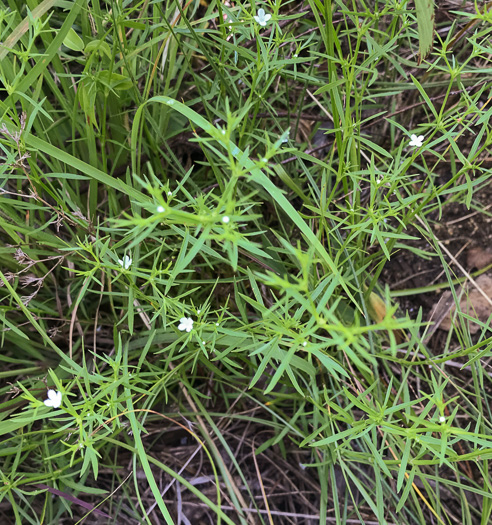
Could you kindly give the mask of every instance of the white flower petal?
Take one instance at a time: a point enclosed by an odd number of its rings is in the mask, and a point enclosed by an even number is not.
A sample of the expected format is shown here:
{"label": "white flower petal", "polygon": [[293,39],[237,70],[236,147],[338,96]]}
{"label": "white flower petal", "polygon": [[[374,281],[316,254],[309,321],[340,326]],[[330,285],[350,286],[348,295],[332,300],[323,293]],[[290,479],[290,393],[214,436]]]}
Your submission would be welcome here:
{"label": "white flower petal", "polygon": [[421,147],[425,138],[423,135],[419,136],[412,134],[411,136],[411,140],[409,144],[410,146],[417,147]]}
{"label": "white flower petal", "polygon": [[62,398],[62,394],[61,392],[50,389],[49,389],[47,393],[48,398],[44,402],[45,406],[49,407],[58,408],[61,406]]}
{"label": "white flower petal", "polygon": [[257,15],[254,16],[255,21],[261,26],[266,26],[267,22],[271,19],[272,15],[270,14],[266,14],[264,8],[259,8],[261,9],[258,9]]}
{"label": "white flower petal", "polygon": [[183,331],[189,332],[192,330],[194,321],[190,318],[188,318],[184,317],[180,319],[180,323],[178,326],[178,330]]}
{"label": "white flower petal", "polygon": [[118,260],[119,264],[125,269],[129,269],[132,263],[132,259],[127,255],[126,254],[123,258]]}

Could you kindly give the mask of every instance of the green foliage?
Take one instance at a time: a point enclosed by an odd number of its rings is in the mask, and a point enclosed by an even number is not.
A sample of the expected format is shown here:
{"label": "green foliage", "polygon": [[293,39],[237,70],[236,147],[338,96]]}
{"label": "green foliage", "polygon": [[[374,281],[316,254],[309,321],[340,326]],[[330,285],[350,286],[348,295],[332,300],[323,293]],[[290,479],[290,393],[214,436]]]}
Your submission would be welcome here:
{"label": "green foliage", "polygon": [[[452,511],[463,524],[488,523],[492,510],[488,473],[492,447],[489,400],[490,376],[482,359],[490,355],[489,324],[474,339],[467,328],[465,313],[458,312],[454,345],[452,332],[437,356],[426,346],[423,311],[411,316],[392,303],[396,297],[451,287],[463,281],[445,257],[431,226],[447,205],[458,202],[479,210],[475,195],[490,182],[491,131],[490,126],[490,27],[480,26],[458,50],[454,25],[425,62],[434,35],[428,24],[430,4],[394,2],[370,4],[311,0],[304,4],[280,0],[260,5],[272,17],[260,26],[255,2],[70,1],[7,1],[0,10],[0,79],[4,93],[1,103],[0,244],[1,409],[0,498],[18,523],[53,523],[98,512],[97,503],[113,518],[151,524],[152,512],[164,523],[174,523],[178,510],[163,494],[162,475],[184,488],[220,523],[267,523],[268,508],[255,492],[256,483],[223,423],[240,420],[262,431],[248,452],[306,459],[302,466],[317,483],[318,523],[366,521],[381,523],[452,523]],[[381,273],[400,250],[440,262],[446,279],[418,290],[392,290],[381,282]],[[192,477],[159,457],[159,441],[173,425],[200,449],[213,490],[202,490]],[[48,388],[62,393],[61,406],[45,406]],[[450,372],[450,362],[469,368],[467,380]],[[481,474],[469,479],[461,470],[465,461]],[[141,499],[149,487],[156,511]],[[413,134],[423,137],[421,147],[408,145]],[[68,496],[94,501],[85,509]],[[430,241],[425,249],[412,243],[421,237]],[[402,101],[410,97],[417,101],[407,109]],[[486,16],[462,12],[475,21]],[[467,498],[472,492],[482,508]]]}

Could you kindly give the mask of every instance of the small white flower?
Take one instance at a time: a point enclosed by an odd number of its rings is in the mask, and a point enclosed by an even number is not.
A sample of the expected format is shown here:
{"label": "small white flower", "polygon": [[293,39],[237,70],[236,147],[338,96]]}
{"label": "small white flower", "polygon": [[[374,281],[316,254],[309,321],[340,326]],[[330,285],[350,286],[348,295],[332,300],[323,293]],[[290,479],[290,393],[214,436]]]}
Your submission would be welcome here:
{"label": "small white flower", "polygon": [[216,324],[216,326],[220,326],[218,322],[214,324]]}
{"label": "small white flower", "polygon": [[181,332],[182,331],[190,332],[192,330],[194,321],[190,318],[188,318],[184,317],[180,319],[180,325],[179,323],[178,328]]}
{"label": "small white flower", "polygon": [[258,11],[258,14],[254,16],[255,21],[261,26],[266,26],[268,21],[270,20],[272,15],[270,14],[266,14],[264,9],[261,7]]}
{"label": "small white flower", "polygon": [[222,218],[222,222],[226,224],[230,222],[230,217],[228,216],[223,216]]}
{"label": "small white flower", "polygon": [[303,347],[306,347],[307,345],[307,341],[304,341],[302,344]]}
{"label": "small white flower", "polygon": [[132,263],[132,259],[127,255],[126,255],[122,258],[124,259],[119,259],[118,262],[124,269],[129,269]]}
{"label": "small white flower", "polygon": [[62,400],[62,393],[59,391],[57,391],[50,389],[47,392],[48,399],[44,400],[44,402],[45,406],[49,407],[58,408],[61,406]]}
{"label": "small white flower", "polygon": [[202,344],[205,345],[206,343],[206,341],[202,341]]}
{"label": "small white flower", "polygon": [[162,206],[158,206],[157,208],[157,212],[159,213],[163,213],[165,210],[166,209]]}
{"label": "small white flower", "polygon": [[172,191],[168,191],[167,195],[169,196],[173,196],[173,195]]}
{"label": "small white flower", "polygon": [[197,314],[198,316],[201,312],[200,308],[198,311],[197,309]]}
{"label": "small white flower", "polygon": [[440,416],[439,418],[439,422],[442,423],[444,423],[446,420],[445,416]]}
{"label": "small white flower", "polygon": [[409,144],[411,146],[417,147],[421,147],[425,138],[424,136],[418,136],[414,134],[411,135],[411,140]]}

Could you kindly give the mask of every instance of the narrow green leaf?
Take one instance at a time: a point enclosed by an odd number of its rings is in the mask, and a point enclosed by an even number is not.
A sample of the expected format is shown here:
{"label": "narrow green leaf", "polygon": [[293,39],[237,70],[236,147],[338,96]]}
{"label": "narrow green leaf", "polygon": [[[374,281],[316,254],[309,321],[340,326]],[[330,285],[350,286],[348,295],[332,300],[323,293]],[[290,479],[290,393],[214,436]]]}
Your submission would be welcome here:
{"label": "narrow green leaf", "polygon": [[417,15],[417,21],[419,40],[419,63],[426,58],[431,51],[433,46],[434,30],[435,17],[433,0],[415,0],[416,11]]}
{"label": "narrow green leaf", "polygon": [[397,483],[397,492],[401,491],[405,477],[406,469],[410,455],[412,442],[411,439],[407,439],[405,445],[399,470],[398,474]]}
{"label": "narrow green leaf", "polygon": [[410,75],[412,81],[417,88],[420,93],[422,97],[425,101],[427,105],[432,112],[435,118],[438,119],[438,114],[432,103],[432,102],[424,89],[418,80],[412,75]]}

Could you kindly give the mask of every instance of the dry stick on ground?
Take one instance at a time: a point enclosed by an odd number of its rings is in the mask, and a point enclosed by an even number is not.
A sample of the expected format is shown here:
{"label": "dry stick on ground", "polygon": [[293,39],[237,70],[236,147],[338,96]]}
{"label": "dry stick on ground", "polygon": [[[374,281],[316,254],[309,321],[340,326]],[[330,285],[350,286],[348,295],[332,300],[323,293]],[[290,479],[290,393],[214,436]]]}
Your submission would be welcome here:
{"label": "dry stick on ground", "polygon": [[[300,520],[313,520],[319,523],[320,516],[313,514],[313,515],[302,513],[296,513],[272,510],[271,512],[272,516],[277,516],[285,518],[293,518],[300,522]],[[248,508],[243,508],[242,511],[258,514],[267,514],[267,511],[262,509]],[[191,506],[203,508],[205,504],[188,501],[185,501],[184,504]],[[360,520],[356,519],[346,519],[344,523],[352,525],[360,525]],[[326,523],[339,523],[337,518],[333,517],[326,517]],[[365,525],[381,525],[381,522],[370,521],[364,520]],[[224,505],[220,507],[224,510],[236,510],[235,507]],[[384,522],[388,525],[400,525],[400,524],[392,522]],[[169,504],[174,503],[171,499],[164,502]]]}
{"label": "dry stick on ground", "polygon": [[485,298],[488,303],[492,306],[492,300],[483,290],[471,276],[456,259],[451,253],[444,245],[435,235],[430,229],[424,221],[417,215],[416,216],[417,219],[426,230],[430,234],[434,237],[441,250],[445,252],[452,261],[460,270],[463,274],[473,285],[481,295]]}
{"label": "dry stick on ground", "polygon": [[478,214],[482,214],[491,207],[492,207],[492,203],[488,205],[479,210],[476,211],[469,214],[447,222],[447,225],[453,225],[473,217],[474,216]]}
{"label": "dry stick on ground", "polygon": [[[177,475],[181,475],[186,468],[196,455],[202,448],[201,444],[196,449],[190,456],[180,469]],[[176,481],[176,478],[173,478],[164,489],[161,493],[161,497],[163,497]],[[145,512],[148,517],[157,505],[157,501],[154,502]]]}
{"label": "dry stick on ground", "polygon": [[298,480],[301,479],[303,483],[310,486],[314,492],[319,492],[319,486],[315,484],[311,478],[305,474],[304,470],[294,470],[291,464],[281,457],[279,458],[272,459],[268,454],[264,453],[262,458],[278,471],[278,485],[283,479],[285,483],[284,487],[286,491],[290,489],[290,493],[296,493],[298,497],[302,500],[303,505],[315,512],[316,510],[315,506],[311,503],[299,489],[299,485]]}
{"label": "dry stick on ground", "polygon": [[256,457],[255,450],[255,438],[253,438],[253,442],[251,446],[252,451],[252,455],[254,464],[263,499],[267,513],[270,525],[274,525],[274,524],[265,490],[261,474]]}
{"label": "dry stick on ground", "polygon": [[[455,259],[467,248],[472,241],[470,239],[459,249],[455,256]],[[432,285],[439,281],[439,280],[445,272],[444,268],[430,283],[430,285]]]}

